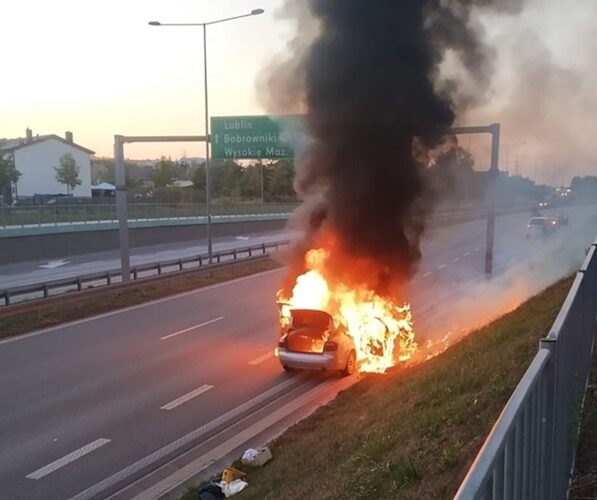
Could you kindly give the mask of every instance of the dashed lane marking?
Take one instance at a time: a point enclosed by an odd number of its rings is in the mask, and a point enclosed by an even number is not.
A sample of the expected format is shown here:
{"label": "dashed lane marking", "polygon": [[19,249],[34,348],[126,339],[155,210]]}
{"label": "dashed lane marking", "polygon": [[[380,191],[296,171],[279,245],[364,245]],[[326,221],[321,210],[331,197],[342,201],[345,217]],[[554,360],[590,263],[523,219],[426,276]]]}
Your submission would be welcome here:
{"label": "dashed lane marking", "polygon": [[217,318],[216,318],[190,327],[167,335],[160,338],[160,340],[166,340],[173,337],[183,334],[219,321],[223,320],[225,318],[222,316]]}
{"label": "dashed lane marking", "polygon": [[254,366],[259,364],[269,359],[274,356],[273,350],[269,350],[268,352],[248,362],[250,363],[247,364]]}
{"label": "dashed lane marking", "polygon": [[38,480],[67,465],[110,442],[110,439],[100,438],[76,450],[53,462],[37,470],[26,476],[26,478],[31,479]]}
{"label": "dashed lane marking", "polygon": [[172,410],[177,407],[206,392],[212,389],[214,387],[210,385],[204,385],[172,401],[161,407],[160,409],[165,410]]}

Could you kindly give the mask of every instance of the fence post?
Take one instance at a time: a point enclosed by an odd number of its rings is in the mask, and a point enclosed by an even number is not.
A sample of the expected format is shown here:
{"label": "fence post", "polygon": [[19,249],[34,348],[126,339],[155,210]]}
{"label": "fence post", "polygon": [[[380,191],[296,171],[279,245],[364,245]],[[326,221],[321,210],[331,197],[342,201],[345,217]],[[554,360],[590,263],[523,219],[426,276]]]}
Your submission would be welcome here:
{"label": "fence post", "polygon": [[545,381],[541,388],[543,405],[542,412],[542,424],[543,428],[542,437],[543,458],[544,464],[541,471],[540,484],[540,493],[539,498],[551,499],[554,492],[554,483],[557,473],[557,469],[555,466],[554,454],[557,429],[556,428],[556,402],[558,397],[557,378],[557,369],[558,363],[557,354],[558,348],[557,341],[545,338],[540,340],[540,349],[544,349],[548,350],[550,354],[548,362],[545,368]]}

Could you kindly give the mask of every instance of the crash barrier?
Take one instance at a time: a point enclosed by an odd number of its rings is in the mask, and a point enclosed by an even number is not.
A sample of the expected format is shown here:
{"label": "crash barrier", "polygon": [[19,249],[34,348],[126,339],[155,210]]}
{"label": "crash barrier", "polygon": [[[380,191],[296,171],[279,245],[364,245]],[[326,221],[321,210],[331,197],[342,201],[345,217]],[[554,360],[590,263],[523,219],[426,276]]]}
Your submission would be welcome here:
{"label": "crash barrier", "polygon": [[545,500],[566,499],[570,480],[572,475],[582,407],[589,378],[594,341],[597,310],[597,239],[589,250],[564,303],[547,337],[541,340],[538,352],[502,412],[468,472],[455,497],[456,500],[530,499]]}
{"label": "crash barrier", "polygon": [[[257,255],[264,255],[269,251],[276,251],[289,244],[289,240],[282,240],[273,242],[221,251],[212,254],[211,264],[206,254],[134,266],[130,269],[130,276],[132,280],[169,273],[200,268],[214,264],[251,258]],[[121,269],[114,269],[105,271],[21,286],[0,290],[0,300],[4,300],[2,306],[8,306],[17,301],[36,300],[47,298],[62,293],[77,291],[81,291],[89,287],[107,286],[121,281]]]}

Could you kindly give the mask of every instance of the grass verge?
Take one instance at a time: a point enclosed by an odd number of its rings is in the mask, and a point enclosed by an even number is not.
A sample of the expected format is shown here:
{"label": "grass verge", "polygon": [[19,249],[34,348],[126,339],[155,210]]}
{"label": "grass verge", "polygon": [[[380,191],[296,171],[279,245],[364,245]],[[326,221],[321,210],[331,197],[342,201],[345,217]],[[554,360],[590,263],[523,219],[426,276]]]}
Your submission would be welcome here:
{"label": "grass verge", "polygon": [[[553,285],[512,312],[472,334],[439,356],[419,365],[392,371],[384,376],[369,376],[342,393],[331,403],[319,409],[309,417],[290,428],[270,445],[274,459],[263,468],[253,469],[235,463],[248,474],[249,487],[234,497],[240,499],[389,499],[452,498],[490,429],[538,349],[538,340],[547,333],[561,306],[571,284],[571,279],[565,279]],[[186,500],[198,497],[195,489],[182,497]]]}
{"label": "grass verge", "polygon": [[163,275],[159,278],[151,278],[132,283],[132,285],[99,288],[78,293],[60,295],[46,301],[28,304],[24,311],[20,312],[20,304],[16,304],[13,314],[10,309],[0,311],[0,338],[12,336],[47,327],[115,310],[160,298],[254,274],[279,267],[279,263],[272,259],[263,259],[252,261],[242,262],[230,267],[215,268],[207,272],[201,270],[169,275]]}
{"label": "grass verge", "polygon": [[575,474],[571,486],[569,500],[582,500],[597,499],[597,349],[594,353],[592,370],[590,382],[586,394],[581,423],[581,430],[579,440],[579,444],[577,452]]}

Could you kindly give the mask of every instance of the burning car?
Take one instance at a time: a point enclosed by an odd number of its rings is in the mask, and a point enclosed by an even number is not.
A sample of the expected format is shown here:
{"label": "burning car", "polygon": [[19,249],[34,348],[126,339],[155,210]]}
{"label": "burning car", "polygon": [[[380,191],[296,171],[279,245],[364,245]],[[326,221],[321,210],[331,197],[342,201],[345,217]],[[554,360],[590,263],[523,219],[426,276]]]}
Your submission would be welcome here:
{"label": "burning car", "polygon": [[349,286],[335,279],[326,265],[331,254],[330,250],[320,248],[308,250],[305,258],[306,272],[296,277],[292,288],[279,290],[276,297],[279,310],[280,334],[278,353],[281,364],[286,368],[306,368],[342,370],[346,375],[357,369],[361,372],[385,373],[387,369],[410,358],[417,348],[414,335],[409,304],[400,305],[392,296],[381,296],[364,285]]}
{"label": "burning car", "polygon": [[283,334],[278,343],[278,358],[284,370],[299,369],[332,370],[341,372],[343,376],[350,376],[355,372],[357,365],[355,342],[341,325],[336,326],[331,315],[325,311],[309,309],[289,309],[287,313],[287,322],[283,327]]}

